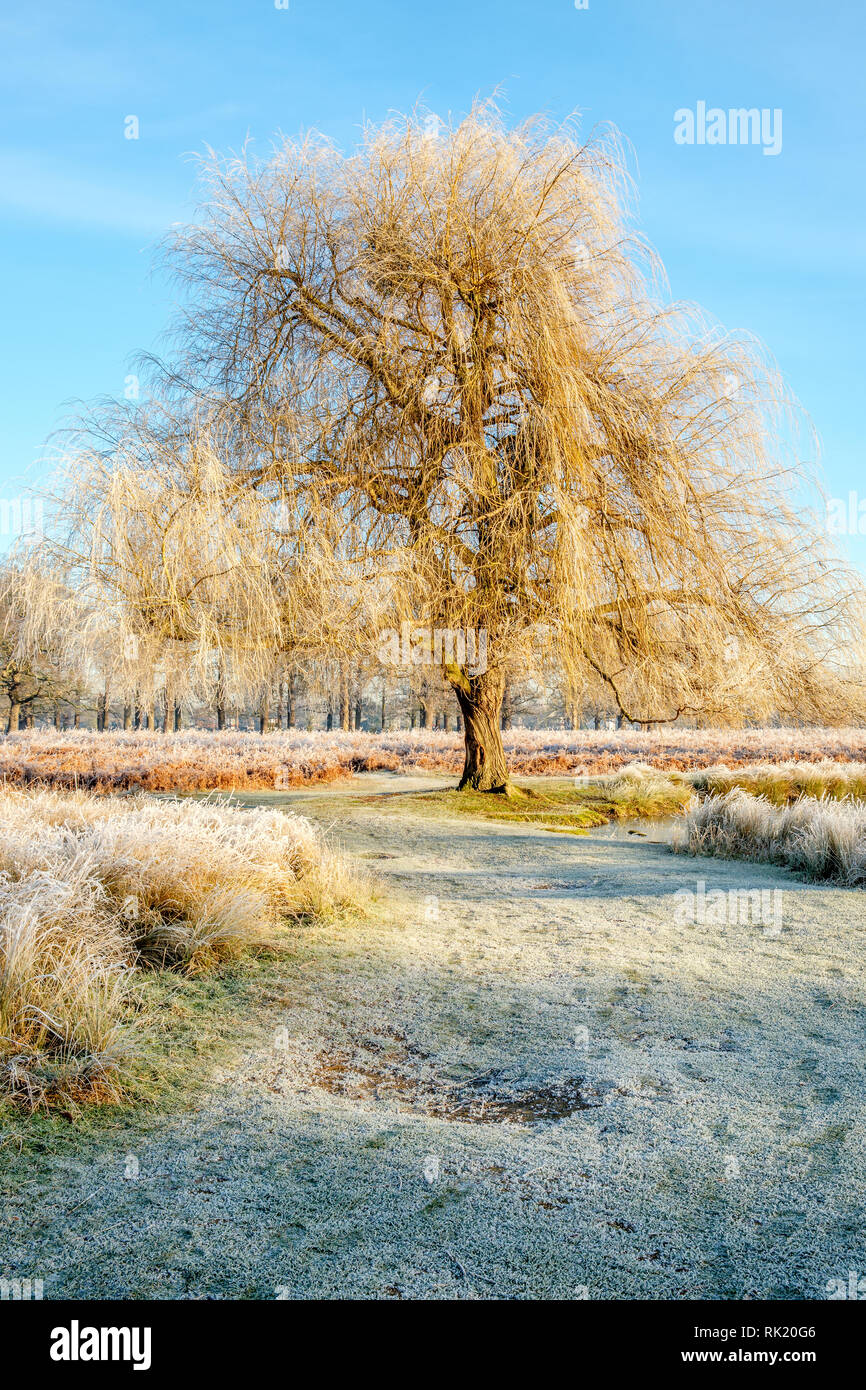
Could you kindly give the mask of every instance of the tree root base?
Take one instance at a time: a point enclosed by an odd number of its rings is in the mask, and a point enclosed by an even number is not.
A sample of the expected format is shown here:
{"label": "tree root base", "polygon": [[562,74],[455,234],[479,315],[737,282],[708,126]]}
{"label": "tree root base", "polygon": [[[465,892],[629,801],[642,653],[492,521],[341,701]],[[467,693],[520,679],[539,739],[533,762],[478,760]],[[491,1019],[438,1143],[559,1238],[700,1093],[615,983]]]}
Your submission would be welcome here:
{"label": "tree root base", "polygon": [[473,786],[470,780],[459,784],[456,790],[462,792],[475,792],[479,794],[502,796],[511,799],[521,799],[526,795],[521,789],[509,782],[493,787],[483,787]]}

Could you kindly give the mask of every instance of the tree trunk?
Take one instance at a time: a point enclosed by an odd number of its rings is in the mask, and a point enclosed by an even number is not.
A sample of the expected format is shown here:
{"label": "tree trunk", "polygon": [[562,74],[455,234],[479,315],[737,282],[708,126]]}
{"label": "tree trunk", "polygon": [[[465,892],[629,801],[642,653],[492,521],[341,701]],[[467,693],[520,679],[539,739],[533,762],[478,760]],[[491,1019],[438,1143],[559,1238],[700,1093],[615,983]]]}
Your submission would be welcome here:
{"label": "tree trunk", "polygon": [[11,701],[7,722],[6,731],[7,733],[19,731],[21,705],[16,701]]}
{"label": "tree trunk", "polygon": [[293,672],[287,678],[286,707],[286,725],[287,729],[291,729],[295,727],[295,688],[296,678]]}
{"label": "tree trunk", "polygon": [[132,719],[132,714],[130,705],[126,702],[123,707],[123,730],[130,730]]}
{"label": "tree trunk", "polygon": [[226,696],[225,683],[222,665],[220,664],[217,671],[217,675],[215,695],[215,703],[217,727],[218,730],[224,730],[226,726]]}
{"label": "tree trunk", "polygon": [[386,687],[383,679],[381,697],[381,712],[380,716],[381,720],[381,731],[384,732],[386,728]]}
{"label": "tree trunk", "polygon": [[501,736],[500,724],[504,682],[501,672],[490,670],[471,676],[450,666],[446,673],[454,689],[463,716],[465,756],[463,773],[458,788],[482,791],[507,791],[509,783],[505,754]]}
{"label": "tree trunk", "polygon": [[339,691],[340,707],[340,726],[343,731],[349,731],[350,709],[348,678],[345,669],[341,667],[340,676],[340,687]]}
{"label": "tree trunk", "polygon": [[182,709],[179,703],[175,702],[174,709],[174,731],[179,731],[182,727]]}
{"label": "tree trunk", "polygon": [[512,706],[510,685],[506,682],[504,689],[502,702],[500,723],[502,730],[510,730],[512,726]]}

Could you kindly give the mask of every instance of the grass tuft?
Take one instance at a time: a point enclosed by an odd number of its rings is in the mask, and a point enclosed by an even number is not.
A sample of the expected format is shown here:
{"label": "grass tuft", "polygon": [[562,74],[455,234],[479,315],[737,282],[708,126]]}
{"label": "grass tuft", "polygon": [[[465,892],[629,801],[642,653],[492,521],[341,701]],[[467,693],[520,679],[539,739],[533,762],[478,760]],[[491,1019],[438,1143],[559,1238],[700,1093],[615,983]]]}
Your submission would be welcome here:
{"label": "grass tuft", "polygon": [[341,912],[361,902],[366,891],[361,877],[325,846],[318,831],[305,819],[265,807],[248,809],[202,802],[100,797],[83,792],[5,790],[0,792],[0,1089],[32,1107],[53,1106],[74,1110],[85,1101],[117,1100],[124,1092],[124,1076],[148,1040],[147,1005],[142,985],[148,973],[163,970],[194,977],[278,942],[281,926]]}
{"label": "grass tuft", "polygon": [[690,774],[689,779],[698,792],[719,795],[738,787],[755,795],[763,796],[774,806],[787,805],[803,796],[837,800],[853,799],[866,800],[866,762],[841,763],[825,759],[817,762],[788,761],[777,764],[767,763],[735,769],[721,765]]}
{"label": "grass tuft", "polygon": [[852,887],[866,886],[866,806],[855,800],[803,797],[786,806],[774,806],[766,796],[752,796],[737,786],[722,795],[710,795],[689,813],[679,848],[689,853],[769,862],[791,869],[808,879],[828,881]]}

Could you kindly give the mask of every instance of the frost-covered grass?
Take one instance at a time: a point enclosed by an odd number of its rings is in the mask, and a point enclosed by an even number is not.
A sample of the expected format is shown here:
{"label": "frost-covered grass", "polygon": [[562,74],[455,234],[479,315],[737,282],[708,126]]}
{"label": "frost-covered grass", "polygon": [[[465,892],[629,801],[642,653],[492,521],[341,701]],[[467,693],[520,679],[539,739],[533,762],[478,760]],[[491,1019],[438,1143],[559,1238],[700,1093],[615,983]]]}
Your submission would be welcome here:
{"label": "frost-covered grass", "polygon": [[[10,1275],[44,1277],[46,1297],[168,1299],[272,1299],[279,1283],[299,1299],[574,1299],[576,1289],[596,1300],[821,1300],[830,1281],[862,1268],[865,1110],[858,1038],[865,1028],[866,946],[861,895],[828,885],[805,885],[766,864],[676,858],[648,838],[546,836],[539,828],[412,813],[408,805],[325,792],[311,794],[304,805],[383,877],[382,907],[347,931],[338,922],[292,933],[293,949],[277,961],[255,956],[254,1010],[246,986],[235,997],[251,1020],[242,1045],[225,1048],[217,1080],[159,1119],[94,1110],[76,1129],[48,1116],[16,1122],[25,1146],[5,1144],[0,1240]],[[720,926],[679,911],[683,888],[694,894],[703,880],[709,898],[780,889],[784,929],[777,936],[737,911]],[[502,1095],[556,1097],[574,1085],[590,1106],[560,1118],[516,1122],[496,1112]],[[212,987],[245,969],[247,959],[211,977],[157,976],[174,997],[193,990],[210,1016]],[[141,1182],[122,1182],[125,1153],[141,1158]],[[471,1096],[474,1116],[450,1112],[455,1091]]]}
{"label": "frost-covered grass", "polygon": [[[265,734],[192,730],[166,735],[130,731],[101,734],[83,730],[60,733],[52,731],[23,731],[0,740],[0,777],[17,784],[39,783],[62,787],[82,786],[99,790],[136,789],[162,791],[286,789],[348,777],[357,772],[426,771],[457,774],[463,762],[461,734],[418,730],[382,733],[288,731]],[[730,768],[756,763],[801,761],[810,762],[866,760],[866,730],[788,729],[702,730],[671,728],[651,731],[589,731],[512,730],[503,734],[511,775],[607,775],[639,760],[661,770],[707,768],[723,762]]]}
{"label": "frost-covered grass", "polygon": [[689,853],[753,860],[785,866],[807,878],[860,887],[866,885],[866,806],[857,801],[802,797],[787,806],[775,807],[766,796],[752,796],[737,786],[724,794],[708,796],[689,813],[679,847]]}
{"label": "frost-covered grass", "polygon": [[840,800],[848,798],[866,800],[866,762],[841,763],[829,760],[812,763],[788,761],[774,765],[769,763],[735,769],[724,766],[712,767],[690,775],[690,782],[701,793],[722,794],[737,787],[756,795],[761,795],[776,806],[786,805],[802,796]]}
{"label": "frost-covered grass", "polygon": [[99,797],[91,793],[6,789],[0,795],[0,1088],[33,1104],[73,1105],[81,1099],[116,1099],[122,1093],[125,1064],[145,1046],[147,1009],[140,987],[148,971],[169,969],[199,975],[273,939],[276,926],[288,918],[315,917],[354,900],[362,890],[352,872],[324,846],[320,833],[305,819],[268,808],[244,809],[206,803]]}
{"label": "frost-covered grass", "polygon": [[691,803],[694,793],[690,779],[677,772],[662,772],[646,763],[631,763],[618,772],[594,779],[588,783],[588,791],[610,805],[611,813],[608,818],[619,819],[664,817],[683,811]]}

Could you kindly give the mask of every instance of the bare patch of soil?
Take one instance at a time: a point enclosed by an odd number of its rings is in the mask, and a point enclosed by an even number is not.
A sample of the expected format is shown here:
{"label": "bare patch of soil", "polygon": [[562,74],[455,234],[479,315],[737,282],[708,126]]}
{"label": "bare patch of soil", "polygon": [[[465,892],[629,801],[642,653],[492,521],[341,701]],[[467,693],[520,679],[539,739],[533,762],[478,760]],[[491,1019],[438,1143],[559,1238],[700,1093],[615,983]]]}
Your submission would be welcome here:
{"label": "bare patch of soil", "polygon": [[584,1077],[570,1076],[539,1086],[523,1085],[500,1071],[489,1071],[457,1082],[428,1066],[412,1070],[412,1061],[428,1062],[428,1055],[403,1039],[396,1039],[397,1045],[389,1048],[368,1040],[358,1052],[318,1053],[308,1078],[311,1084],[331,1094],[354,1100],[386,1100],[403,1108],[450,1121],[484,1124],[550,1124],[583,1110],[598,1108],[602,1100]]}

